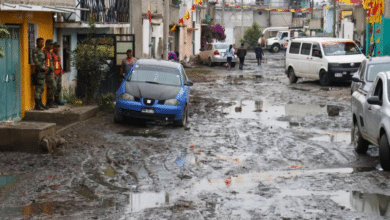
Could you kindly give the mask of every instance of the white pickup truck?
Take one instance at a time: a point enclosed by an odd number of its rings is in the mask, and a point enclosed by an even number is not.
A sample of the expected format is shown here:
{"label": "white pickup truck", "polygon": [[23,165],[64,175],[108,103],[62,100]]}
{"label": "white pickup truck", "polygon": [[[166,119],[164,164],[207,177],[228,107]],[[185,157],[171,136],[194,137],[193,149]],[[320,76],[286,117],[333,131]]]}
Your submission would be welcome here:
{"label": "white pickup truck", "polygon": [[[266,32],[277,31],[278,31],[276,37],[270,38],[268,38],[265,42],[266,49],[270,51],[271,52],[278,52],[282,49],[283,45],[286,41],[286,40],[290,40],[293,37],[298,37],[300,34],[304,32],[304,28],[297,28],[291,29],[287,27],[271,27],[263,30],[263,37]],[[262,40],[260,37],[259,42],[260,44]]]}

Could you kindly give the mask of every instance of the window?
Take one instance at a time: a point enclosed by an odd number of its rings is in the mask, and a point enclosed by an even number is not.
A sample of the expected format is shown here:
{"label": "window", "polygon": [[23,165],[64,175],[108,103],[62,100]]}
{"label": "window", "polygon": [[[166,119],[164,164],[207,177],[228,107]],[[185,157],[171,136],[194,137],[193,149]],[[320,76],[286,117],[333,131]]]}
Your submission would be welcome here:
{"label": "window", "polygon": [[311,47],[311,43],[303,43],[302,46],[301,54],[304,55],[310,55]]}
{"label": "window", "polygon": [[299,54],[301,43],[299,42],[292,42],[290,48],[289,53],[295,54]]}
{"label": "window", "polygon": [[378,96],[380,101],[384,100],[383,99],[383,83],[381,79],[379,79],[375,88],[374,92],[374,96]]}
{"label": "window", "polygon": [[28,39],[29,57],[29,64],[34,64],[33,61],[33,52],[36,46],[37,32],[37,25],[35,24],[29,23],[28,26]]}
{"label": "window", "polygon": [[314,50],[316,50],[320,51],[320,55],[321,53],[321,49],[319,44],[317,43],[313,43],[312,52],[313,50],[312,55],[314,55]]}
{"label": "window", "polygon": [[284,32],[281,37],[281,39],[283,39],[287,37],[288,37],[288,33],[286,32]]}
{"label": "window", "polygon": [[186,75],[185,69],[182,67],[181,68],[183,76],[183,82],[186,83],[184,82],[188,81],[188,79]]}
{"label": "window", "polygon": [[70,72],[71,62],[71,57],[70,36],[63,36],[63,61],[62,59],[63,71],[66,72]]}
{"label": "window", "polygon": [[332,41],[328,42],[324,42],[322,43],[325,55],[328,56],[346,55],[350,55],[361,54],[361,52],[358,48],[356,44],[352,42],[343,42],[335,41]]}
{"label": "window", "polygon": [[390,68],[390,63],[379,63],[377,64],[372,64],[368,66],[366,79],[368,82],[372,82],[376,79],[375,78],[379,72],[385,72],[389,70]]}

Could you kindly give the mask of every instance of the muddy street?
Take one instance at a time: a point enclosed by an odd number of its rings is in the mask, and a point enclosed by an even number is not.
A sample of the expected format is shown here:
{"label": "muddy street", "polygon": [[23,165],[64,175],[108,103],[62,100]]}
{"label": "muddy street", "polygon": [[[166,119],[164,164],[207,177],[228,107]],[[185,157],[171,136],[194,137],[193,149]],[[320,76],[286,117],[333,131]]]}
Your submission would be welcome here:
{"label": "muddy street", "polygon": [[338,83],[329,87],[320,86],[318,81],[299,79],[297,84],[290,84],[284,72],[283,54],[266,54],[264,62],[260,67],[252,60],[247,60],[242,71],[237,67],[229,71],[223,66],[207,67],[203,65],[186,69],[187,74],[194,83],[191,92],[189,111],[189,127],[177,128],[169,123],[129,119],[122,124],[113,123],[113,115],[100,113],[97,117],[67,127],[60,132],[66,143],[51,155],[5,152],[0,159],[0,219],[386,219],[390,214],[388,207],[390,200],[388,181],[389,173],[382,171],[379,164],[378,149],[371,145],[366,155],[357,155],[351,142],[351,104],[350,83]]}

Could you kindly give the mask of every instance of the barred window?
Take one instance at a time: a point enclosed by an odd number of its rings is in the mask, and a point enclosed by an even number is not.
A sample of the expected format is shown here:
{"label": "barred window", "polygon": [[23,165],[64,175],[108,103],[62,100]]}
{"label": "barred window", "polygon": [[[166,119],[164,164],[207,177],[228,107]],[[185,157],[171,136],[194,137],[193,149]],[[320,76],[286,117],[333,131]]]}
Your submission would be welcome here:
{"label": "barred window", "polygon": [[28,26],[28,39],[29,57],[29,64],[34,64],[33,61],[33,50],[34,50],[36,46],[37,32],[37,25],[35,24],[29,23]]}

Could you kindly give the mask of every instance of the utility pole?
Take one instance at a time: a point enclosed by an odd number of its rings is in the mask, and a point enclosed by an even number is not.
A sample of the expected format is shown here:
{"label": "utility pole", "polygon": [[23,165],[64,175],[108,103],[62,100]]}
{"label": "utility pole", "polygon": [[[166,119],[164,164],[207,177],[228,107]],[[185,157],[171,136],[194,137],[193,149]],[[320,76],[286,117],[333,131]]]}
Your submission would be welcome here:
{"label": "utility pole", "polygon": [[336,37],[336,21],[337,23],[336,18],[336,0],[333,0],[333,37]]}
{"label": "utility pole", "polygon": [[241,39],[245,38],[244,37],[244,29],[243,24],[244,26],[243,17],[244,17],[243,14],[243,0],[241,0]]}
{"label": "utility pole", "polygon": [[164,0],[164,9],[163,26],[164,24],[163,33],[163,59],[167,60],[168,58],[168,49],[169,31],[169,9],[170,5],[169,4],[169,0]]}
{"label": "utility pole", "polygon": [[225,0],[222,0],[222,14],[221,18],[222,16],[221,21],[222,19],[221,23],[223,28],[225,28],[224,25],[224,18],[225,4]]}

